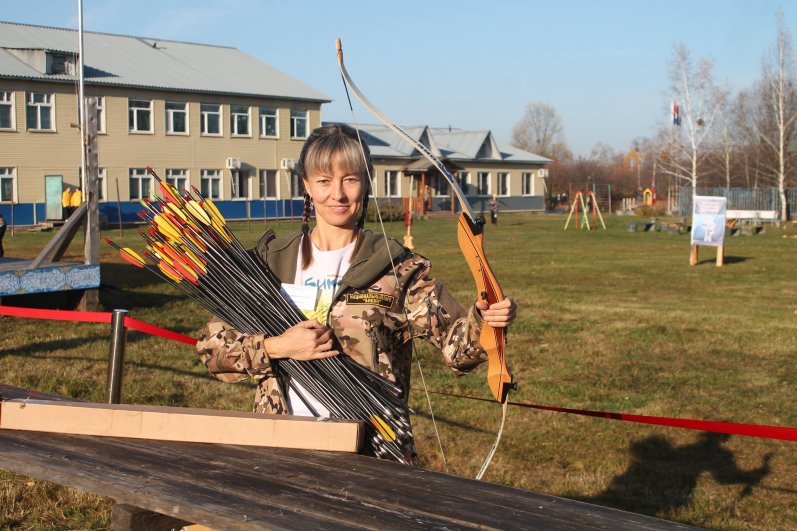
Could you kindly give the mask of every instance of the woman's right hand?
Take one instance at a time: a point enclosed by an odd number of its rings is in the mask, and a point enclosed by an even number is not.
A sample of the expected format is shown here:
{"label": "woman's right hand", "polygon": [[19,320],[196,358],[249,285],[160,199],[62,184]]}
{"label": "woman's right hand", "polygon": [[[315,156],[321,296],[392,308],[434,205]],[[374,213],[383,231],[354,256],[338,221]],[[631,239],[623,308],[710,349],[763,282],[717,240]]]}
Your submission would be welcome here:
{"label": "woman's right hand", "polygon": [[285,331],[282,335],[265,339],[264,345],[269,358],[277,359],[290,358],[302,361],[332,357],[340,353],[336,350],[332,350],[332,330],[326,325],[322,325],[316,320],[308,320],[299,323]]}

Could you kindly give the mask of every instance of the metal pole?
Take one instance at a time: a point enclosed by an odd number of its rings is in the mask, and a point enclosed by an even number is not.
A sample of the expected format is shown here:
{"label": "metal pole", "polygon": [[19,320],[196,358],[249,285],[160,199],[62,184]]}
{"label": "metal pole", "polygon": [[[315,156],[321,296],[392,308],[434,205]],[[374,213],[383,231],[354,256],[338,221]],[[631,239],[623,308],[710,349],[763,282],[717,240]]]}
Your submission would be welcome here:
{"label": "metal pole", "polygon": [[120,404],[122,378],[127,329],[124,325],[124,320],[128,310],[120,309],[115,309],[112,313],[110,346],[106,388],[107,403],[112,404]]}

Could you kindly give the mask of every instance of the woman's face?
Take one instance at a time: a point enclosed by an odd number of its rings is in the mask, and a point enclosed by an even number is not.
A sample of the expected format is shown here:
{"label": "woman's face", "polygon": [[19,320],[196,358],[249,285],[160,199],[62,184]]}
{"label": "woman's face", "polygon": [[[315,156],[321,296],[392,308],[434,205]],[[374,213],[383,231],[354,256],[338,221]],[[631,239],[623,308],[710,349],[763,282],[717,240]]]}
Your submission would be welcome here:
{"label": "woman's face", "polygon": [[363,178],[357,174],[349,173],[333,161],[331,173],[327,174],[323,172],[307,175],[304,182],[307,191],[312,199],[316,215],[318,225],[324,224],[341,228],[349,228],[353,230],[356,226],[357,216],[362,200],[364,188]]}

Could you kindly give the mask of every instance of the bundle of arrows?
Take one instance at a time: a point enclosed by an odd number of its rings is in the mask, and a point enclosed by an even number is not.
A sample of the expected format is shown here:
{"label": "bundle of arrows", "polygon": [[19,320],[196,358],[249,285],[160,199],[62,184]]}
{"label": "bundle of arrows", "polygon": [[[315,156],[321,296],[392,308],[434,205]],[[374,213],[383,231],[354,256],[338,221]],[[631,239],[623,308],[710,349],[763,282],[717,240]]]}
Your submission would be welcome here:
{"label": "bundle of arrows", "polygon": [[[123,259],[138,267],[147,269],[172,285],[212,313],[243,333],[276,336],[305,319],[304,315],[281,291],[281,283],[257,254],[247,251],[229,228],[226,221],[212,201],[203,197],[195,187],[181,193],[171,184],[160,179],[150,167],[146,169],[158,182],[159,197],[141,202],[145,209],[138,215],[146,222],[146,229],[139,232],[145,242],[144,258],[133,250],[106,239],[107,243],[117,249]],[[329,358],[309,361],[299,361],[288,358],[272,361],[283,387],[289,386],[311,411],[315,412],[304,392],[308,393],[327,409],[332,417],[365,421],[365,444],[376,456],[406,462],[404,451],[412,442],[408,407],[402,399],[398,386],[363,367],[344,354]]]}

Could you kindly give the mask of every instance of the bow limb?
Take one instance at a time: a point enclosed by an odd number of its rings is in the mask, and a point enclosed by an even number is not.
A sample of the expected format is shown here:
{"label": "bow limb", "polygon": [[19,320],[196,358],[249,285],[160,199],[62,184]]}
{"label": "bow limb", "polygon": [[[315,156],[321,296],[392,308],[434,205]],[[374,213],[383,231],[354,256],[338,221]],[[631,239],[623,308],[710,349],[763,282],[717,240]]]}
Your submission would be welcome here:
{"label": "bow limb", "polygon": [[[433,155],[429,149],[402,129],[375,107],[362,93],[352,81],[344,65],[341,41],[337,39],[336,44],[339,67],[344,83],[364,106],[376,117],[401,138],[408,142],[424,155],[447,180],[451,189],[458,199],[462,209],[458,223],[458,242],[476,283],[478,297],[489,304],[493,304],[505,298],[497,280],[485,257],[482,240],[484,221],[483,217],[477,217],[455,178],[438,158]],[[488,355],[488,383],[495,400],[505,404],[509,389],[514,387],[505,359],[505,329],[492,327],[483,322],[479,343]]]}

